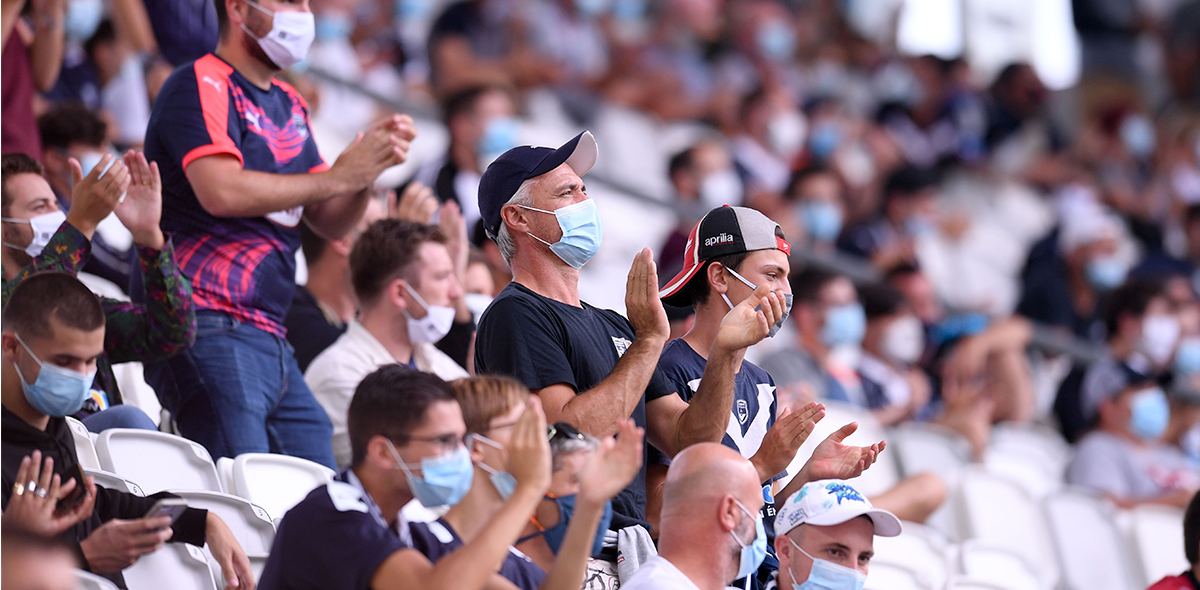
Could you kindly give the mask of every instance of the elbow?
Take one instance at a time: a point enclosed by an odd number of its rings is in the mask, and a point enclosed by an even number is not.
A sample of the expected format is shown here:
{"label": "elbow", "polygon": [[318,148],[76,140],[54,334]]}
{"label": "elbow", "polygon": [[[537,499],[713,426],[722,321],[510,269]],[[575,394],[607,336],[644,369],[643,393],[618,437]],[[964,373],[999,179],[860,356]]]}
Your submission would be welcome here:
{"label": "elbow", "polygon": [[209,190],[203,191],[196,190],[197,199],[206,212],[216,217],[238,217],[239,213],[234,205],[234,200],[228,195],[219,190]]}

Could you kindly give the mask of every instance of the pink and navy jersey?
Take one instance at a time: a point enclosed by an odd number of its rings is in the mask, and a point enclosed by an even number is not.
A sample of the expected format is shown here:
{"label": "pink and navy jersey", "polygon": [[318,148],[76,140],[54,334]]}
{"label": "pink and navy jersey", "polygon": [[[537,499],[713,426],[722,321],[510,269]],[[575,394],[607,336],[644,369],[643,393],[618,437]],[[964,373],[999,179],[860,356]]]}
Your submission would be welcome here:
{"label": "pink and navy jersey", "polygon": [[164,184],[162,228],[173,235],[176,255],[183,274],[190,279],[197,309],[216,310],[283,337],[283,321],[292,300],[302,207],[254,218],[216,218],[202,207],[185,173],[189,164],[199,158],[220,154],[236,157],[245,169],[278,174],[300,174],[328,170],[311,135],[307,103],[290,85],[274,79],[268,91],[253,85],[226,62],[211,53],[176,70],[164,84],[154,104],[145,140],[145,154],[159,165]]}

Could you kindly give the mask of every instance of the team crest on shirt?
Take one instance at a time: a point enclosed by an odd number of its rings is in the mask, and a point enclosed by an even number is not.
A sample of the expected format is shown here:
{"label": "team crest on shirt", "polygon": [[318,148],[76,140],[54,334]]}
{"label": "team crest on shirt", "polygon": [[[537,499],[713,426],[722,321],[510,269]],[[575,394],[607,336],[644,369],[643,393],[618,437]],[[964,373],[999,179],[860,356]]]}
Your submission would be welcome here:
{"label": "team crest on shirt", "polygon": [[745,424],[749,416],[749,410],[747,401],[743,399],[736,399],[736,413],[740,424]]}
{"label": "team crest on shirt", "polygon": [[615,348],[618,355],[618,357],[622,357],[627,350],[631,344],[631,341],[627,339],[618,337],[611,337]]}
{"label": "team crest on shirt", "polygon": [[309,134],[309,130],[303,114],[298,112],[293,112],[292,119],[298,134],[302,139],[307,140]]}

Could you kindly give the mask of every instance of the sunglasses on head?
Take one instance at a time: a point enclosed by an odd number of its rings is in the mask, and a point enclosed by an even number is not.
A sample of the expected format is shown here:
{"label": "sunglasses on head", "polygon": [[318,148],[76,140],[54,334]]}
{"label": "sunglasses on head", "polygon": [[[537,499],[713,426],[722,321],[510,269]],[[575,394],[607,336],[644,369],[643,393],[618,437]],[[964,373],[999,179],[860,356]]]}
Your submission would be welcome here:
{"label": "sunglasses on head", "polygon": [[558,422],[547,427],[547,440],[553,441],[557,438],[571,438],[583,441],[586,437],[577,428],[568,423],[562,422]]}

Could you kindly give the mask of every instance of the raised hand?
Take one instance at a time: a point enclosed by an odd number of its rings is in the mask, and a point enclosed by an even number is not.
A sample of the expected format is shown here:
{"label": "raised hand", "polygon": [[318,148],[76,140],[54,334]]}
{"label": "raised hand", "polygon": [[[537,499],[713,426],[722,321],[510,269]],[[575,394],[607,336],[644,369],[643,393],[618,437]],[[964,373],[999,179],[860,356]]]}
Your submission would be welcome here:
{"label": "raised hand", "polygon": [[407,154],[412,141],[417,135],[412,119],[406,115],[392,115],[374,124],[364,132],[360,132],[352,143],[336,160],[331,170],[343,183],[343,192],[356,192],[368,188],[384,170],[407,160]]}
{"label": "raised hand", "polygon": [[764,437],[759,449],[750,460],[759,472],[761,482],[765,482],[783,472],[795,457],[796,453],[812,433],[816,425],[825,415],[825,406],[811,401],[797,412],[792,412],[789,408],[785,408],[780,412],[774,425],[769,429]]}
{"label": "raised hand", "polygon": [[436,196],[431,189],[422,183],[414,180],[407,185],[399,198],[389,203],[389,217],[401,219],[423,224],[430,224],[438,210],[439,202]]}
{"label": "raised hand", "polygon": [[644,248],[634,259],[627,279],[626,308],[628,317],[635,330],[637,339],[650,338],[659,340],[664,344],[670,333],[669,323],[661,301],[658,295],[658,277],[652,253],[649,248]]}
{"label": "raised hand", "polygon": [[736,351],[746,348],[763,340],[769,333],[770,329],[783,315],[786,309],[785,297],[782,293],[771,292],[766,285],[760,285],[751,296],[728,312],[721,323],[714,345],[728,351]]}
{"label": "raised hand", "polygon": [[547,438],[547,428],[545,415],[540,400],[537,396],[532,395],[528,398],[526,409],[514,426],[510,440],[507,446],[508,456],[507,470],[517,481],[518,490],[523,488],[540,496],[544,495],[550,484],[552,470],[550,448]]}
{"label": "raised hand", "polygon": [[143,153],[130,150],[123,155],[124,164],[129,169],[130,181],[125,198],[118,202],[114,210],[117,216],[133,236],[135,243],[160,251],[166,241],[159,225],[162,211],[162,183],[157,163],[148,163]]}
{"label": "raised hand", "polygon": [[585,463],[579,474],[580,487],[579,496],[600,505],[613,498],[631,482],[641,469],[643,454],[644,429],[637,427],[632,419],[623,419],[620,424],[617,439],[607,438]]}
{"label": "raised hand", "polygon": [[858,426],[856,422],[850,422],[831,434],[816,447],[812,456],[802,469],[801,475],[805,477],[804,481],[813,481],[827,479],[849,479],[859,476],[874,463],[886,446],[886,440],[869,446],[861,447],[846,445],[842,442],[857,430]]}
{"label": "raised hand", "polygon": [[[41,536],[54,537],[83,520],[91,516],[95,499],[95,488],[90,477],[86,480],[87,496],[74,508],[61,514],[56,511],[57,502],[70,496],[77,486],[77,480],[71,479],[63,486],[60,476],[53,471],[54,458],[46,457],[43,465],[40,451],[35,450],[32,455],[22,458],[15,481],[22,487],[20,494],[13,492],[2,518],[5,526],[13,526]],[[36,488],[26,488],[29,482],[36,482]]]}
{"label": "raised hand", "polygon": [[106,153],[85,178],[79,161],[73,158],[69,159],[73,182],[71,211],[67,214],[67,220],[74,227],[90,239],[99,223],[113,211],[122,195],[129,189],[129,171],[120,160],[114,161],[114,156]]}

